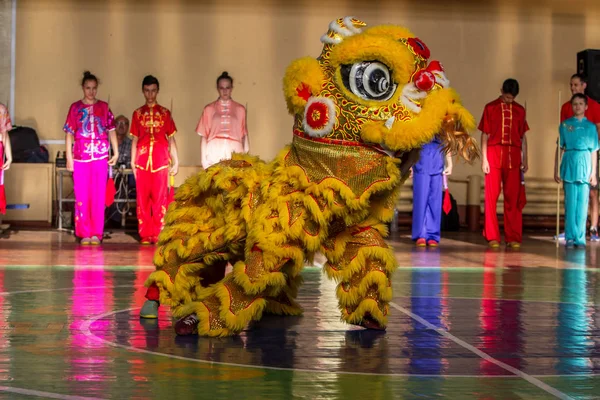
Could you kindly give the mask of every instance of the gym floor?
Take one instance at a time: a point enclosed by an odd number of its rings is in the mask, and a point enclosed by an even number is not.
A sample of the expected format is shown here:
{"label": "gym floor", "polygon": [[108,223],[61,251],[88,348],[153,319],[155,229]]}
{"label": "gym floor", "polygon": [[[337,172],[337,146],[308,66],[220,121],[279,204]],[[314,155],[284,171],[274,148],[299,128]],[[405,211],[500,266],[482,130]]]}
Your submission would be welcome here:
{"label": "gym floor", "polygon": [[557,249],[550,235],[526,236],[521,251],[488,249],[479,234],[457,233],[443,238],[440,248],[414,248],[406,231],[390,239],[400,266],[393,279],[394,297],[388,330],[376,333],[340,322],[334,285],[316,265],[306,267],[299,301],[306,311],[303,317],[266,316],[233,338],[176,337],[167,307],[161,307],[159,320],[140,320],[137,313],[144,300],[143,282],[152,271],[153,247],[141,247],[132,237],[117,231],[99,247],[82,247],[68,234],[51,231],[10,231],[0,239],[0,398],[109,399],[226,398],[387,399],[391,398],[522,399],[570,398],[577,399],[600,398],[600,269],[596,268],[600,243],[590,243],[586,249]]}

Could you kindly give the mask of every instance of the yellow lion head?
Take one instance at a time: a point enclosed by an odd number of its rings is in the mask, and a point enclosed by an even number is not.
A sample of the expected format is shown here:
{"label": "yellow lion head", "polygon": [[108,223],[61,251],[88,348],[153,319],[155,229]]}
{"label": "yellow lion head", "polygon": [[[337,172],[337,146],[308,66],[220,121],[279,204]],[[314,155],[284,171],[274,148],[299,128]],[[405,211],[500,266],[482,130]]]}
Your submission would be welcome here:
{"label": "yellow lion head", "polygon": [[448,149],[463,156],[466,160],[473,160],[478,153],[474,140],[465,132],[476,127],[472,115],[461,105],[457,93],[451,89],[441,63],[437,61],[429,61],[430,53],[426,45],[405,28],[386,25],[367,28],[365,23],[351,16],[332,21],[326,34],[322,36],[323,50],[318,59],[307,57],[296,60],[288,67],[284,79],[284,92],[289,111],[295,116],[294,133],[307,138],[340,143],[367,143],[390,154],[406,153],[419,148],[439,134],[445,142]]}

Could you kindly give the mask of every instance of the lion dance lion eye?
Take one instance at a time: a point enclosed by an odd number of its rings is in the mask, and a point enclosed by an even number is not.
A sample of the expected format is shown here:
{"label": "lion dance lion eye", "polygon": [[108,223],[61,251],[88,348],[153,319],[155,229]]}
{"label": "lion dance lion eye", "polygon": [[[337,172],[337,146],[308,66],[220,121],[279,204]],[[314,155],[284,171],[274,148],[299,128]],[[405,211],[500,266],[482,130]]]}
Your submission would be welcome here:
{"label": "lion dance lion eye", "polygon": [[395,93],[397,86],[392,80],[391,74],[389,68],[381,62],[373,61],[366,61],[349,65],[341,65],[341,74],[343,82],[347,89],[357,96],[365,100],[370,100],[385,101],[390,99]]}

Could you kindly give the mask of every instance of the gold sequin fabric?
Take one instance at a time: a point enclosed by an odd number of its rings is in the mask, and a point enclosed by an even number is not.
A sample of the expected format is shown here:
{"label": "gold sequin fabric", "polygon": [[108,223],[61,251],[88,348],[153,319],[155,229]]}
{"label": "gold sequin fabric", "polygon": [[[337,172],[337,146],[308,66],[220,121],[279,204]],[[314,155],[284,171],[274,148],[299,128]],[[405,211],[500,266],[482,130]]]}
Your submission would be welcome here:
{"label": "gold sequin fabric", "polygon": [[390,157],[368,147],[359,145],[352,146],[324,143],[295,136],[293,140],[293,145],[285,160],[285,167],[300,166],[312,183],[320,183],[327,179],[333,179],[350,188],[357,197],[374,184],[378,182],[386,182],[392,179],[389,174],[386,159]]}

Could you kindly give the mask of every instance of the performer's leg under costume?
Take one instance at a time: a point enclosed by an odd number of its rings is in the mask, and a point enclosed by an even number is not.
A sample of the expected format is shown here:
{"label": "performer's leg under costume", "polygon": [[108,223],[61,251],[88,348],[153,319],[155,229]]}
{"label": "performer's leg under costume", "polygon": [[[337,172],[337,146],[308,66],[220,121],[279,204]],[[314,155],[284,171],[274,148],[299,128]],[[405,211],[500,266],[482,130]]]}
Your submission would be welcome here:
{"label": "performer's leg under costume", "polygon": [[386,244],[380,231],[382,227],[378,225],[372,226],[351,226],[323,245],[322,250],[328,260],[325,269],[328,275],[339,283],[336,291],[343,320],[347,323],[361,325],[371,328],[384,328],[387,324],[388,304],[392,299],[391,276],[396,267],[396,262],[392,252]]}
{"label": "performer's leg under costume", "polygon": [[487,241],[500,241],[500,233],[498,224],[497,209],[497,202],[500,194],[501,186],[502,169],[498,168],[490,168],[490,172],[485,175],[484,192],[484,216],[485,220],[484,225],[484,236]]}
{"label": "performer's leg under costume", "polygon": [[162,228],[164,221],[164,216],[166,212],[168,187],[167,183],[168,175],[168,169],[166,168],[155,172],[150,172],[138,169],[136,186],[137,198],[138,229],[141,238],[144,239],[158,236]]}
{"label": "performer's leg under costume", "polygon": [[81,162],[75,161],[73,175],[75,198],[75,226],[76,236],[83,238],[88,238],[95,236],[101,239],[103,235],[106,185],[108,172],[108,167],[106,159],[87,162]]}
{"label": "performer's leg under costume", "polygon": [[[184,264],[179,267],[174,280],[174,286],[162,291],[161,303],[169,303],[174,317],[181,318],[195,313],[200,321],[197,327],[197,334],[212,336],[226,336],[240,332],[250,321],[260,319],[263,312],[292,315],[299,315],[302,311],[294,299],[301,281],[299,274],[304,264],[304,251],[296,244],[285,243],[277,245],[275,240],[267,235],[264,240],[253,241],[246,249],[245,261],[241,261],[243,249],[228,246],[223,242],[213,242],[216,251],[208,252],[199,244],[195,250],[205,254],[192,263]],[[156,257],[164,258],[167,266],[178,262],[179,255],[167,248],[166,252]],[[223,272],[228,261],[235,262],[232,273],[223,278]],[[164,287],[166,280],[153,282],[158,286]],[[146,297],[150,298],[154,290],[151,285]]]}
{"label": "performer's leg under costume", "polygon": [[519,208],[518,203],[519,194],[521,187],[520,168],[502,168],[502,181],[504,200],[504,222],[505,240],[509,243],[513,242],[522,243],[522,210]]}

